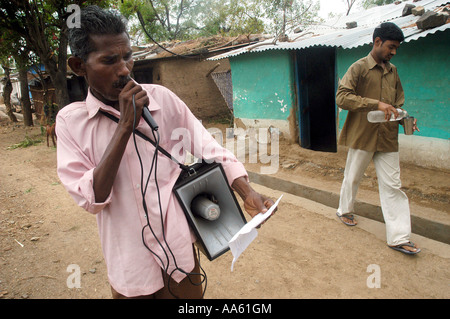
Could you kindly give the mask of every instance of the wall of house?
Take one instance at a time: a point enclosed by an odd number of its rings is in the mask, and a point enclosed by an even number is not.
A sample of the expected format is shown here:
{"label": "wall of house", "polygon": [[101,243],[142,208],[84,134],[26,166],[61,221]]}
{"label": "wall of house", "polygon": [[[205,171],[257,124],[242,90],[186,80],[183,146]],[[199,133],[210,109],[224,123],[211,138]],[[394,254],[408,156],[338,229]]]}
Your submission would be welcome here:
{"label": "wall of house", "polygon": [[[185,102],[195,116],[200,119],[223,118],[228,119],[231,117],[231,113],[223,97],[211,76],[205,76],[217,65],[218,61],[210,61],[195,59],[179,59],[170,59],[146,60],[145,62],[137,62],[134,67],[134,71],[151,70],[153,79],[151,83],[163,85],[172,91]],[[220,66],[214,70],[216,72],[229,70],[230,66],[228,60],[220,60]]]}
{"label": "wall of house", "polygon": [[276,50],[278,51],[268,51],[241,55],[230,58],[230,63],[232,71],[233,91],[233,99],[235,122],[235,126],[245,128],[266,128],[273,127],[278,128],[285,138],[291,139],[295,137],[295,133],[292,132],[293,126],[289,123],[296,120],[294,115],[295,105],[294,68],[292,56],[290,51]]}
{"label": "wall of house", "polygon": [[[424,38],[402,44],[392,62],[397,67],[405,94],[405,103],[404,108],[412,116],[417,118],[420,132],[415,132],[413,136],[404,136],[402,126],[399,131],[400,153],[402,160],[413,162],[420,165],[446,168],[450,168],[450,127],[449,123],[450,115],[450,74],[447,69],[450,62],[450,30],[431,34]],[[342,78],[349,66],[358,59],[365,56],[370,52],[371,46],[368,45],[350,50],[338,49],[337,54],[337,69],[338,77]],[[339,127],[341,130],[346,117],[347,111],[339,110]]]}

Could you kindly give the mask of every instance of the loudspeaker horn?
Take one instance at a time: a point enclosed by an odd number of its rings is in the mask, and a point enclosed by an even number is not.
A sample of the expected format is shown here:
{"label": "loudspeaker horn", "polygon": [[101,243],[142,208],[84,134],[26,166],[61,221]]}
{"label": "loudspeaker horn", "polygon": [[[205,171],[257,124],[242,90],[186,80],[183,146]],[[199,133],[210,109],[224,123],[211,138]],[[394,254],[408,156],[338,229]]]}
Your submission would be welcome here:
{"label": "loudspeaker horn", "polygon": [[189,166],[189,170],[182,172],[174,187],[174,192],[186,216],[190,226],[193,230],[197,238],[196,244],[207,257],[211,261],[223,254],[229,250],[228,241],[246,224],[246,220],[232,189],[230,187],[221,163],[205,163],[203,162]]}

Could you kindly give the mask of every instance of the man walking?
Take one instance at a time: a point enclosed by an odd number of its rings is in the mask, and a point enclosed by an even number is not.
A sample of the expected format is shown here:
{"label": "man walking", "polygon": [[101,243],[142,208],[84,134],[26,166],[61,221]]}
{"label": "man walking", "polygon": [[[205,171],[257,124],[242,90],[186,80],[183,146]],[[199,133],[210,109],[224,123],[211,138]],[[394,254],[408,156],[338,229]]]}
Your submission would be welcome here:
{"label": "man walking", "polygon": [[[399,27],[392,23],[386,22],[375,28],[373,35],[373,48],[368,55],[351,65],[339,84],[336,96],[336,102],[339,107],[349,111],[339,139],[339,144],[349,147],[337,214],[341,221],[347,225],[352,226],[358,224],[353,216],[354,202],[360,181],[371,160],[374,162],[378,180],[381,206],[386,226],[387,243],[389,247],[407,254],[416,254],[421,251],[410,240],[411,227],[409,204],[407,196],[401,189],[398,143],[399,121],[389,121],[381,123],[370,123],[367,119],[367,112],[379,109],[385,113],[385,118],[390,119],[392,112],[397,118],[398,114],[397,108],[401,107],[405,100],[403,90],[396,67],[390,61],[404,39],[403,33]],[[413,130],[418,130],[415,121]]]}

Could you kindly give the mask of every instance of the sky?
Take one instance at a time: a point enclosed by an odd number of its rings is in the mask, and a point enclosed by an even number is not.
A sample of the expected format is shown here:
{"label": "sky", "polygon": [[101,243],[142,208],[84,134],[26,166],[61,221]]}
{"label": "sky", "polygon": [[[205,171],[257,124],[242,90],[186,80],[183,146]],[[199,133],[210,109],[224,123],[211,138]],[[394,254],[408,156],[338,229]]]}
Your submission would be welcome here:
{"label": "sky", "polygon": [[[328,14],[332,11],[335,15],[341,13],[345,14],[346,12],[347,5],[345,0],[319,0],[320,2],[320,6],[321,8],[319,12],[319,16],[325,19],[328,18]],[[351,12],[352,13],[353,13],[360,10],[360,2],[362,1],[357,1],[353,6]]]}

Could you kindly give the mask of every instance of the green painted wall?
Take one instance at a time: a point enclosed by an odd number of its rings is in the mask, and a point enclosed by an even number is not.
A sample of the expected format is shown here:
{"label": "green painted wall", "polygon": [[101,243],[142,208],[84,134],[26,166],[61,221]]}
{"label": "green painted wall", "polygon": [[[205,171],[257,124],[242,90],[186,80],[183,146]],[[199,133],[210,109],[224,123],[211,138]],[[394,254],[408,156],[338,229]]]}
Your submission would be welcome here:
{"label": "green painted wall", "polygon": [[230,63],[232,71],[233,92],[234,102],[233,100],[234,116],[237,118],[254,119],[264,119],[287,120],[295,103],[294,72],[293,60],[290,51],[280,50],[246,54],[230,58]]}
{"label": "green painted wall", "polygon": [[[421,136],[450,139],[450,74],[449,70],[450,60],[450,29],[445,31],[431,34],[424,38],[401,44],[396,56],[392,59],[392,63],[397,66],[405,93],[405,103],[404,107],[410,115],[417,118],[420,131],[413,134]],[[369,45],[349,50],[337,49],[337,65],[339,78],[341,78],[352,63],[370,52],[371,47]],[[339,127],[342,128],[348,111],[340,111],[339,116]],[[404,133],[401,127],[399,133]]]}
{"label": "green painted wall", "polygon": [[[408,43],[403,43],[392,61],[397,66],[404,89],[406,100],[404,107],[409,114],[418,118],[418,124],[421,131],[415,133],[415,135],[445,139],[450,139],[450,93],[449,89],[450,75],[448,68],[450,64],[450,30],[446,30]],[[232,73],[234,104],[234,113],[236,118],[287,120],[296,102],[295,93],[294,60],[290,51],[280,50],[271,50],[263,52],[246,54],[230,58]],[[370,44],[356,49],[337,49],[337,69],[338,77],[342,78],[350,65],[357,60],[367,55],[371,49]],[[342,110],[339,114],[339,129],[343,127],[347,112]],[[404,133],[401,126],[400,133]]]}

